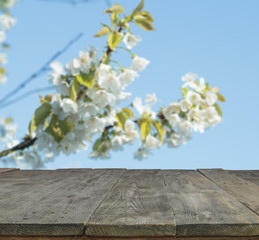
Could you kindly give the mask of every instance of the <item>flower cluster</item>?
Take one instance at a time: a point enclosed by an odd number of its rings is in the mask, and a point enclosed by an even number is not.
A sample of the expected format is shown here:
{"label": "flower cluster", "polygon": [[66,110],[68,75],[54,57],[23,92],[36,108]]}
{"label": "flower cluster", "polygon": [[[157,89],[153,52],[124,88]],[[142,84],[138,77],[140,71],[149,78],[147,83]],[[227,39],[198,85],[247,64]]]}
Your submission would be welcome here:
{"label": "flower cluster", "polygon": [[[35,139],[32,152],[26,150],[22,155],[29,159],[31,158],[36,165],[39,161],[39,151],[48,160],[62,153],[68,155],[88,148],[89,143],[93,143],[90,158],[106,158],[110,156],[110,151],[117,151],[123,149],[124,144],[133,144],[140,136],[141,140],[139,150],[133,155],[138,159],[146,158],[152,150],[160,148],[164,143],[171,147],[176,147],[187,142],[190,138],[193,131],[203,132],[208,128],[222,122],[222,113],[217,101],[225,101],[224,97],[218,93],[219,88],[211,88],[205,80],[192,73],[188,73],[182,77],[183,83],[181,90],[184,98],[160,108],[159,113],[151,109],[157,101],[156,93],[147,94],[143,104],[141,98],[136,98],[132,103],[122,107],[123,102],[129,101],[131,94],[125,90],[148,65],[150,61],[133,53],[132,50],[142,39],[132,34],[129,23],[134,23],[146,31],[154,30],[152,25],[153,19],[149,12],[143,10],[144,0],[137,7],[130,15],[125,16],[123,7],[116,3],[104,13],[110,13],[112,28],[104,24],[102,29],[94,36],[99,37],[109,34],[107,50],[100,57],[96,47],[90,47],[85,51],[80,51],[77,57],[73,59],[64,66],[57,62],[51,62],[52,71],[49,75],[49,80],[56,88],[55,94],[45,96],[40,99],[41,105],[37,108],[29,126],[29,139]],[[113,52],[122,48],[130,53],[132,58],[127,68],[111,58]],[[118,46],[122,41],[127,48]]]}
{"label": "flower cluster", "polygon": [[[181,89],[183,94],[183,99],[172,103],[165,107],[161,108],[160,112],[158,115],[151,110],[151,104],[142,106],[141,100],[137,97],[133,104],[135,106],[139,113],[143,115],[143,110],[146,116],[147,114],[153,122],[156,118],[160,118],[160,122],[164,130],[165,138],[162,142],[159,134],[148,135],[143,143],[143,146],[135,153],[135,157],[140,159],[148,156],[150,150],[159,148],[164,142],[170,147],[175,148],[191,139],[191,135],[193,131],[203,133],[205,129],[215,126],[217,124],[222,122],[222,114],[217,101],[225,101],[224,97],[218,93],[218,88],[212,88],[205,82],[204,78],[199,78],[195,73],[188,73],[182,77],[184,83]],[[154,97],[149,96],[145,101],[155,103],[156,101],[155,95]]]}
{"label": "flower cluster", "polygon": [[14,6],[18,0],[2,0],[0,3],[0,13],[1,11],[0,18],[0,83],[5,83],[7,79],[5,75],[6,74],[6,70],[3,67],[3,65],[7,63],[7,61],[5,53],[2,51],[8,48],[8,45],[4,43],[6,38],[6,32],[14,25],[16,21],[10,14],[9,9],[13,7],[15,7]]}
{"label": "flower cluster", "polygon": [[[129,143],[134,141],[138,135],[134,122],[128,119],[123,128],[119,127],[117,117],[121,110],[119,106],[122,101],[128,100],[131,94],[124,91],[128,85],[132,83],[138,76],[138,72],[144,70],[150,61],[135,55],[129,68],[116,69],[108,64],[102,63],[98,56],[98,50],[93,47],[89,47],[87,51],[80,51],[77,58],[75,58],[63,67],[57,61],[51,64],[53,71],[49,76],[49,81],[56,86],[57,94],[49,95],[42,100],[46,109],[47,115],[43,122],[36,127],[34,136],[38,138],[36,145],[38,150],[49,156],[51,152],[55,156],[62,152],[68,155],[82,149],[87,149],[89,140],[93,138],[96,133],[102,138],[95,145],[92,157],[108,156],[107,151],[111,148],[115,149],[119,143]],[[111,125],[116,136],[111,140],[110,134],[107,130]],[[106,130],[108,136],[103,136]]]}

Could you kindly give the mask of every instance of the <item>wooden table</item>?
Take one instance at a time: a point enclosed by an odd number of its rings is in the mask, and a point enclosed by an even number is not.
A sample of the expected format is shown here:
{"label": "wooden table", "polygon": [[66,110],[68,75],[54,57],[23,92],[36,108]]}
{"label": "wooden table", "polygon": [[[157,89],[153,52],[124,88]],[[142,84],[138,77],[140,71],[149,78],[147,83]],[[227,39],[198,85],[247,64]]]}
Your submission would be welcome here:
{"label": "wooden table", "polygon": [[187,240],[202,239],[219,239],[224,240],[259,239],[259,170],[243,171],[234,171],[219,169],[178,170],[153,170],[101,169],[73,169],[38,170],[0,169],[0,240],[49,240],[72,240],[76,239],[109,240],[121,239],[134,240],[161,239],[166,240],[178,238]]}

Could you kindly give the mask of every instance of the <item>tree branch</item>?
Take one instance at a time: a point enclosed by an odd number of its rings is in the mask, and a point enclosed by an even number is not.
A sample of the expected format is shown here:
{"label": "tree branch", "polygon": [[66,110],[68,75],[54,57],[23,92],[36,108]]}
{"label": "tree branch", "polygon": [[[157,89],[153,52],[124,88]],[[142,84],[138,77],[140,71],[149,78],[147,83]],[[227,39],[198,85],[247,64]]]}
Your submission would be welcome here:
{"label": "tree branch", "polygon": [[38,71],[32,74],[29,78],[24,81],[17,87],[1,99],[0,100],[0,108],[5,102],[5,101],[21,90],[23,88],[29,83],[36,78],[41,74],[47,70],[49,69],[49,67],[50,63],[56,59],[66,51],[68,50],[70,46],[80,39],[83,35],[83,33],[79,33],[75,38],[68,42],[68,44],[62,49],[53,55]]}
{"label": "tree branch", "polygon": [[1,152],[0,153],[0,158],[1,158],[10,154],[10,153],[15,152],[19,150],[23,150],[33,145],[37,139],[36,137],[32,138],[28,137],[30,138],[25,139],[24,141],[13,147],[9,149],[5,150]]}

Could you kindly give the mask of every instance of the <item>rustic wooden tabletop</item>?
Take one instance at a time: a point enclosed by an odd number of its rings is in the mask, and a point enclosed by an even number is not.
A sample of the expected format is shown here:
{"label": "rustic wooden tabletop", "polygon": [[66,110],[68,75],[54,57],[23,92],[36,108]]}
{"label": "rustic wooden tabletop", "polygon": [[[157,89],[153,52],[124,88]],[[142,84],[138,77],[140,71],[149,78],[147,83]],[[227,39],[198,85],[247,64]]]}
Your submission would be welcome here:
{"label": "rustic wooden tabletop", "polygon": [[65,240],[80,239],[162,239],[166,240],[178,238],[183,238],[187,240],[202,239],[259,239],[259,170],[239,171],[215,169],[181,170],[146,170],[108,169],[78,169],[34,170],[0,169],[0,240],[67,239]]}

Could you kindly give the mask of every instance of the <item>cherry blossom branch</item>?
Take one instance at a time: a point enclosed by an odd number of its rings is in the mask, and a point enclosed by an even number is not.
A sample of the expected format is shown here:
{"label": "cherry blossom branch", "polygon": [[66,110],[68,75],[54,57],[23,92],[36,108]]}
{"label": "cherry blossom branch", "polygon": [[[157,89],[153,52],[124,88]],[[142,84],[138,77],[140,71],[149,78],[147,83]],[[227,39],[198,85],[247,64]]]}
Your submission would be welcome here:
{"label": "cherry blossom branch", "polygon": [[0,158],[1,158],[10,154],[19,150],[23,150],[33,145],[37,139],[36,137],[32,138],[29,137],[27,138],[22,142],[15,146],[9,149],[5,150],[1,152],[0,153]]}

